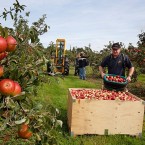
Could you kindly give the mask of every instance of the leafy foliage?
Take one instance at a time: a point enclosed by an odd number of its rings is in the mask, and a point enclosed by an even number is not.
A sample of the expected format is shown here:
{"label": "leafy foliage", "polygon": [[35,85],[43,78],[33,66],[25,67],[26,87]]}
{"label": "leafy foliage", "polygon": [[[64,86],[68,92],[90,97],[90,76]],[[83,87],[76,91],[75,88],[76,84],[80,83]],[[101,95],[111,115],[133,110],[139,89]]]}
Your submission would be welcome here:
{"label": "leafy foliage", "polygon": [[138,47],[135,47],[130,44],[128,48],[127,54],[128,54],[131,60],[132,60],[136,67],[144,68],[145,66],[145,32],[142,32],[142,33],[138,35],[139,39],[138,43],[137,41]]}
{"label": "leafy foliage", "polygon": [[[22,88],[22,93],[14,97],[9,96],[5,96],[0,93],[0,105],[1,113],[0,111],[1,126],[0,130],[4,130],[8,127],[14,127],[24,122],[29,123],[30,127],[33,132],[33,136],[37,139],[34,144],[42,144],[49,141],[54,140],[54,138],[51,132],[55,126],[61,123],[61,121],[57,121],[56,117],[57,117],[59,111],[50,105],[48,104],[44,107],[40,103],[36,101],[34,96],[37,96],[37,86],[44,82],[49,82],[49,78],[45,75],[43,70],[45,65],[48,60],[46,59],[44,54],[45,50],[41,43],[40,44],[39,36],[45,33],[49,27],[45,23],[46,15],[43,15],[38,21],[33,23],[31,27],[28,24],[28,20],[23,18],[23,16],[17,14],[18,11],[24,7],[20,5],[17,0],[14,6],[15,12],[13,15],[12,11],[14,10],[10,8],[10,12],[6,11],[3,15],[6,20],[8,14],[12,15],[11,17],[14,22],[14,28],[9,28],[0,26],[0,35],[5,38],[9,35],[13,36],[17,41],[17,46],[15,51],[9,53],[7,57],[0,62],[0,64],[4,66],[5,73],[1,79],[8,78],[18,82]],[[29,13],[28,11],[24,17],[29,17]]]}
{"label": "leafy foliage", "polygon": [[145,96],[145,87],[144,83],[140,82],[136,82],[134,83],[130,83],[128,87],[130,92],[135,95],[139,97],[141,97]]}
{"label": "leafy foliage", "polygon": [[[11,19],[14,19],[14,14],[19,14],[17,13],[20,12],[21,14],[22,10],[23,12],[26,6],[24,5],[20,5],[20,2],[19,4],[18,0],[15,1],[17,2],[13,3],[13,6],[15,7],[11,8],[10,6],[10,10],[6,10],[6,8],[4,8],[4,12],[3,12],[1,16],[0,14],[0,17],[4,17],[2,18],[6,20],[9,13],[11,17]],[[14,13],[13,12],[14,10]]]}

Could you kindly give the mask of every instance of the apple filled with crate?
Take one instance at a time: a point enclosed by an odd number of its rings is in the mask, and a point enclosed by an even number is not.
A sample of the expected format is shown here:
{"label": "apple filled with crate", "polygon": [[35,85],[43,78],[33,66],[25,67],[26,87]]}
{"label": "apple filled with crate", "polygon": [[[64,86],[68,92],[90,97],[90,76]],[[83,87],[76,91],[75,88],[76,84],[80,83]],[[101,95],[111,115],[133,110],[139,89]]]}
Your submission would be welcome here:
{"label": "apple filled with crate", "polygon": [[103,100],[115,100],[130,101],[137,101],[140,99],[133,97],[135,96],[130,95],[128,92],[124,92],[118,91],[120,92],[115,91],[103,90],[99,89],[101,90],[97,89],[71,89],[70,92],[71,96],[76,99],[88,99]]}
{"label": "apple filled with crate", "polygon": [[72,136],[88,134],[93,134],[104,135],[107,133],[108,135],[123,134],[139,136],[142,132],[144,115],[144,104],[145,102],[141,99],[129,92],[116,91],[112,90],[108,90],[85,88],[69,88],[68,97],[68,104],[67,111],[68,125],[71,137]]}

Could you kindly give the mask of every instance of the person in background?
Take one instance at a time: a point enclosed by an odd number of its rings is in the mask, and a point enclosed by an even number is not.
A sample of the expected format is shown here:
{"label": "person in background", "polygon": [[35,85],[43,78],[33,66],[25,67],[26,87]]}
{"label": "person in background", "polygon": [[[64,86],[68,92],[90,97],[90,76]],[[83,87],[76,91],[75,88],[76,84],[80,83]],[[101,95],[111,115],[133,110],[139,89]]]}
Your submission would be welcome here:
{"label": "person in background", "polygon": [[85,53],[83,52],[80,53],[80,58],[78,59],[79,67],[79,78],[85,80],[86,78],[86,72],[87,60],[85,56]]}
{"label": "person in background", "polygon": [[80,54],[78,54],[75,59],[74,66],[75,66],[75,70],[74,74],[75,76],[79,75],[79,62]]}
{"label": "person in background", "polygon": [[134,72],[134,68],[133,65],[127,55],[126,55],[122,53],[121,52],[121,47],[119,43],[114,43],[112,46],[112,51],[111,55],[106,56],[101,63],[99,67],[99,70],[102,78],[103,78],[105,74],[104,69],[104,67],[107,67],[108,69],[108,74],[113,74],[123,76],[125,76],[125,69],[128,68],[128,74],[126,78],[128,81],[129,83],[131,80],[131,78]]}

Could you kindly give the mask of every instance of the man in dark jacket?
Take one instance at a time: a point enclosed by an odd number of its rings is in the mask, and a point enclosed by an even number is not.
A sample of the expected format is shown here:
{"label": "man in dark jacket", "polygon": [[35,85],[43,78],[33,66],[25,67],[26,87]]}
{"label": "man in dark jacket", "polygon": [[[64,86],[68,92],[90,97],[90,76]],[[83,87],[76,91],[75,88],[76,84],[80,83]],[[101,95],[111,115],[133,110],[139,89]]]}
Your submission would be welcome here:
{"label": "man in dark jacket", "polygon": [[86,78],[86,71],[85,67],[87,66],[87,62],[84,52],[81,52],[80,54],[80,58],[78,59],[79,65],[79,78],[85,80]]}
{"label": "man in dark jacket", "polygon": [[104,58],[99,67],[99,70],[102,77],[103,78],[105,74],[104,71],[104,67],[108,67],[108,72],[109,74],[113,74],[118,75],[125,76],[125,68],[128,68],[129,72],[127,78],[128,82],[132,81],[131,80],[131,76],[132,76],[134,72],[134,68],[130,60],[127,55],[122,54],[121,51],[121,47],[119,43],[114,43],[112,46],[112,54],[107,56],[107,57]]}
{"label": "man in dark jacket", "polygon": [[75,76],[79,75],[79,57],[76,57],[75,60],[74,67],[75,65],[75,70],[74,74]]}

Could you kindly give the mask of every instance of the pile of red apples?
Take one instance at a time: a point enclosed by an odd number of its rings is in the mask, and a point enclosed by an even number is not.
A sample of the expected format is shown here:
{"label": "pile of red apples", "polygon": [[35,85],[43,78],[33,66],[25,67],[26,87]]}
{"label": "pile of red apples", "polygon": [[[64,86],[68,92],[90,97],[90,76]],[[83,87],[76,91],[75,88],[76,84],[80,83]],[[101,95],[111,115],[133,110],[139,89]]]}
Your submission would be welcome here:
{"label": "pile of red apples", "polygon": [[115,82],[124,83],[126,82],[126,79],[118,75],[117,76],[107,75],[109,76],[105,76],[107,81]]}
{"label": "pile of red apples", "polygon": [[71,89],[70,92],[71,96],[76,99],[88,99],[103,100],[115,100],[130,101],[139,101],[139,98],[136,97],[132,95],[127,92],[123,92],[119,91],[120,92],[114,91],[105,90],[97,89]]}

